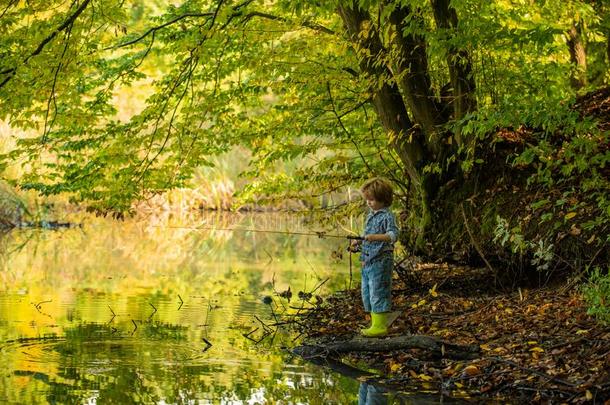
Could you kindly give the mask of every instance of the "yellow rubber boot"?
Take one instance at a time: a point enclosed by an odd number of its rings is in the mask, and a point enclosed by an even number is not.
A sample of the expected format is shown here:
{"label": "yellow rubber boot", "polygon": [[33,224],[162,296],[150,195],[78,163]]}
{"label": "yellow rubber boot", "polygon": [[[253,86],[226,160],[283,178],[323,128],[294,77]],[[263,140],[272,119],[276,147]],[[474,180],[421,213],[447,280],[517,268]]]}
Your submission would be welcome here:
{"label": "yellow rubber boot", "polygon": [[371,312],[371,327],[361,330],[361,334],[366,337],[382,337],[388,334],[387,324],[388,314],[387,312],[379,313],[375,313]]}

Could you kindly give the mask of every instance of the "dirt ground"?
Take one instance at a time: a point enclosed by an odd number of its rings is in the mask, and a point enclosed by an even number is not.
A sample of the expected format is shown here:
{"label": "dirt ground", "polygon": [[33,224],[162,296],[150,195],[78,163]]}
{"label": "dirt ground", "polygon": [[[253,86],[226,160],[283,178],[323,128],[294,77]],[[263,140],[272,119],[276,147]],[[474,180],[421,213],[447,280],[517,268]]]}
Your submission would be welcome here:
{"label": "dirt ground", "polygon": [[[364,368],[374,368],[381,374],[379,381],[398,390],[416,387],[426,392],[441,392],[449,396],[477,399],[493,399],[529,403],[589,403],[610,404],[610,327],[605,327],[586,313],[586,306],[579,293],[579,286],[567,283],[532,289],[499,285],[488,270],[438,264],[419,264],[410,266],[395,276],[393,291],[393,306],[401,314],[390,328],[390,335],[428,335],[455,344],[477,344],[481,347],[480,357],[473,360],[454,360],[433,355],[421,349],[413,349],[380,353],[352,353],[341,358],[344,362]],[[336,293],[302,317],[301,330],[307,341],[325,342],[349,339],[367,324],[358,289]]]}

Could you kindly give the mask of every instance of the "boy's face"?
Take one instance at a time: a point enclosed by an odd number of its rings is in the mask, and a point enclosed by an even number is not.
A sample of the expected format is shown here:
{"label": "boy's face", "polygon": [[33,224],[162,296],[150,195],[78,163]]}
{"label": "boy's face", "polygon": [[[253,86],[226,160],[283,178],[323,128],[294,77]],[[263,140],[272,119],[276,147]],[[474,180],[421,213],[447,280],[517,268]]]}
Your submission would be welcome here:
{"label": "boy's face", "polygon": [[382,208],[384,208],[384,204],[381,202],[376,200],[370,193],[364,191],[363,196],[366,201],[368,207],[374,211],[376,211]]}

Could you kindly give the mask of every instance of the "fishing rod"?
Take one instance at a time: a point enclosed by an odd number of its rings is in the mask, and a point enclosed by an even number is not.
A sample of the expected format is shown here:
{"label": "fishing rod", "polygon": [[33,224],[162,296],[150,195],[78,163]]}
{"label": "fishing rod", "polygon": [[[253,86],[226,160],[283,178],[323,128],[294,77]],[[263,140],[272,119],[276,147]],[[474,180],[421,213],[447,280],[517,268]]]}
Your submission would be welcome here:
{"label": "fishing rod", "polygon": [[178,229],[203,230],[232,231],[252,232],[259,233],[284,234],[285,235],[312,236],[316,236],[320,238],[338,238],[352,240],[363,240],[364,238],[358,235],[344,235],[328,234],[322,231],[316,232],[307,232],[285,231],[268,230],[264,230],[245,228],[229,228],[207,227],[188,227],[172,226],[168,226],[165,228]]}

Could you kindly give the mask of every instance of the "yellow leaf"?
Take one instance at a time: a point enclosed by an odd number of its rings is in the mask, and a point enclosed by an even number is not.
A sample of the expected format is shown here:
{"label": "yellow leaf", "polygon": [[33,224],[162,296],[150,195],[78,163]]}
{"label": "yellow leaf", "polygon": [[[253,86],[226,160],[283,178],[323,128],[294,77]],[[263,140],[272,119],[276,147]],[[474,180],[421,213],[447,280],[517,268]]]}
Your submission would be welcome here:
{"label": "yellow leaf", "polygon": [[398,363],[392,363],[390,366],[390,371],[394,373],[398,371],[401,367],[402,366]]}
{"label": "yellow leaf", "polygon": [[429,294],[433,297],[437,297],[438,295],[437,291],[436,293],[437,284],[433,284],[435,285],[429,290]]}
{"label": "yellow leaf", "polygon": [[590,331],[588,330],[586,330],[580,329],[575,332],[577,335],[581,335],[586,334]]}
{"label": "yellow leaf", "polygon": [[458,388],[463,388],[464,386],[464,385],[458,382],[455,382],[455,386]]}
{"label": "yellow leaf", "polygon": [[593,397],[592,393],[588,390],[586,392],[586,399],[588,400],[592,400],[593,398]]}
{"label": "yellow leaf", "polygon": [[426,300],[424,299],[423,299],[419,301],[417,305],[420,306],[422,306],[426,304]]}
{"label": "yellow leaf", "polygon": [[473,365],[470,365],[463,369],[463,374],[468,376],[472,376],[480,374],[480,371],[477,366]]}
{"label": "yellow leaf", "polygon": [[575,217],[578,214],[575,212],[570,212],[566,214],[564,218],[567,220],[568,220]]}
{"label": "yellow leaf", "polygon": [[429,376],[424,374],[421,374],[417,377],[420,379],[424,381],[429,381],[433,380],[433,378]]}
{"label": "yellow leaf", "polygon": [[530,350],[530,352],[544,352],[544,349],[539,347],[532,347]]}
{"label": "yellow leaf", "polygon": [[527,344],[532,345],[534,345],[538,343],[537,341],[528,341]]}
{"label": "yellow leaf", "polygon": [[491,349],[491,347],[487,344],[482,344],[481,343],[480,348],[485,351],[490,351]]}
{"label": "yellow leaf", "polygon": [[410,369],[408,372],[409,372],[409,375],[413,378],[417,378],[418,375],[417,374],[415,371]]}

